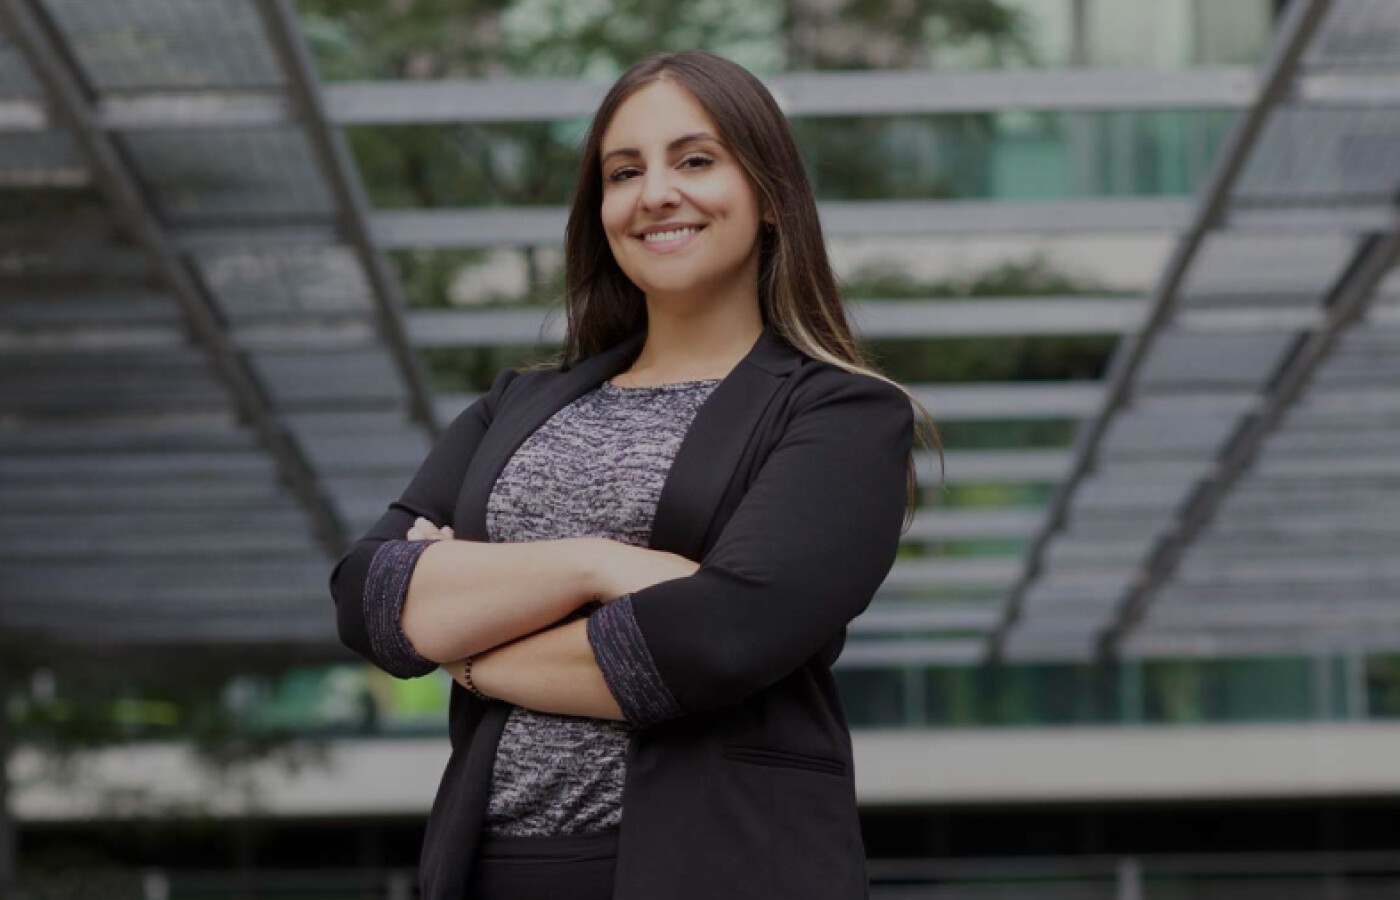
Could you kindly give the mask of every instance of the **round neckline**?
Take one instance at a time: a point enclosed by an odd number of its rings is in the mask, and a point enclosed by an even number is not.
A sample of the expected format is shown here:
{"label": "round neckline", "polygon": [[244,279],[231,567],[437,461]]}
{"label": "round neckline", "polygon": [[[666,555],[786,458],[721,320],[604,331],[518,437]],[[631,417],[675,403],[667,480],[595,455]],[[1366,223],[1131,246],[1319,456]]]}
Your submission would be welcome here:
{"label": "round neckline", "polygon": [[608,380],[604,380],[601,385],[616,391],[624,392],[643,391],[653,391],[684,388],[685,387],[707,384],[715,384],[723,379],[717,378],[704,379],[636,386],[625,386],[617,385]]}

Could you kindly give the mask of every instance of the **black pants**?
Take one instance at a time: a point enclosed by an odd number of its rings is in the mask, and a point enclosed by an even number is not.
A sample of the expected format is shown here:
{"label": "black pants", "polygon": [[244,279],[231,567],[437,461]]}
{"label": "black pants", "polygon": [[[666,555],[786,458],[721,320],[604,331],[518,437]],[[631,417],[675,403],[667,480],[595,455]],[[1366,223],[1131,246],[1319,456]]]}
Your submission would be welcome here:
{"label": "black pants", "polygon": [[611,900],[619,830],[615,827],[603,832],[550,836],[483,835],[469,877],[468,900]]}

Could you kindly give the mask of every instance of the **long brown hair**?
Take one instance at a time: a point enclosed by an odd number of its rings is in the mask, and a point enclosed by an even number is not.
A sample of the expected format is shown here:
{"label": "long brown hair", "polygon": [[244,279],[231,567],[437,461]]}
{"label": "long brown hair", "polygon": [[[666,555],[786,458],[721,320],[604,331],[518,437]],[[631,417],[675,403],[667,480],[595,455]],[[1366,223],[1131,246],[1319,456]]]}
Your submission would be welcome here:
{"label": "long brown hair", "polygon": [[[784,340],[812,359],[883,380],[902,390],[922,413],[924,429],[915,428],[916,443],[937,448],[942,467],[942,440],[929,412],[906,388],[874,369],[863,357],[850,329],[826,251],[813,192],[787,120],[763,83],[740,65],[705,50],[652,54],[629,68],[608,91],[595,114],[585,140],[565,238],[566,339],[555,359],[528,368],[552,367],[585,359],[646,329],[645,294],[622,272],[612,253],[600,219],[603,189],[600,168],[601,137],[621,104],[640,88],[663,79],[687,89],[708,113],[727,149],[745,169],[765,211],[775,211],[775,226],[760,228],[759,297],[761,318]],[[906,531],[920,498],[913,454],[908,462]]]}

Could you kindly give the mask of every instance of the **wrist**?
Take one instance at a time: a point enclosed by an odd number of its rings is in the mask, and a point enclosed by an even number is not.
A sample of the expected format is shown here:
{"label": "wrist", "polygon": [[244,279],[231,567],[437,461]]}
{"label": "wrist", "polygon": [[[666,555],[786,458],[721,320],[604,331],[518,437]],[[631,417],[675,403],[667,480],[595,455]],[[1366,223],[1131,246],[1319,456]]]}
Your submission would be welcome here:
{"label": "wrist", "polygon": [[463,687],[479,699],[488,701],[494,699],[482,691],[479,679],[480,673],[480,664],[485,653],[466,657],[463,661],[463,675],[461,681]]}

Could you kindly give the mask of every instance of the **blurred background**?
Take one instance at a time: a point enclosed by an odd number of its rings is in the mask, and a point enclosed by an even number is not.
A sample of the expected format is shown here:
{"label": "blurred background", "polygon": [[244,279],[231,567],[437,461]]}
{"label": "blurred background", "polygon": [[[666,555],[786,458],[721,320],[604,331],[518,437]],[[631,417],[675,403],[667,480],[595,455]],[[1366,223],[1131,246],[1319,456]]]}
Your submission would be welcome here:
{"label": "blurred background", "polygon": [[948,445],[946,484],[933,454],[921,454],[922,505],[886,584],[850,633],[836,671],[852,729],[872,897],[998,900],[1293,900],[1400,897],[1400,52],[1399,0],[0,0],[0,782],[0,895],[28,898],[412,898],[423,825],[447,755],[447,675],[396,681],[340,646],[326,581],[332,562],[399,494],[441,428],[507,368],[537,361],[563,338],[561,240],[583,129],[608,83],[644,54],[703,46],[747,66],[772,88],[798,136],[853,323],[877,365],[919,393]]}

